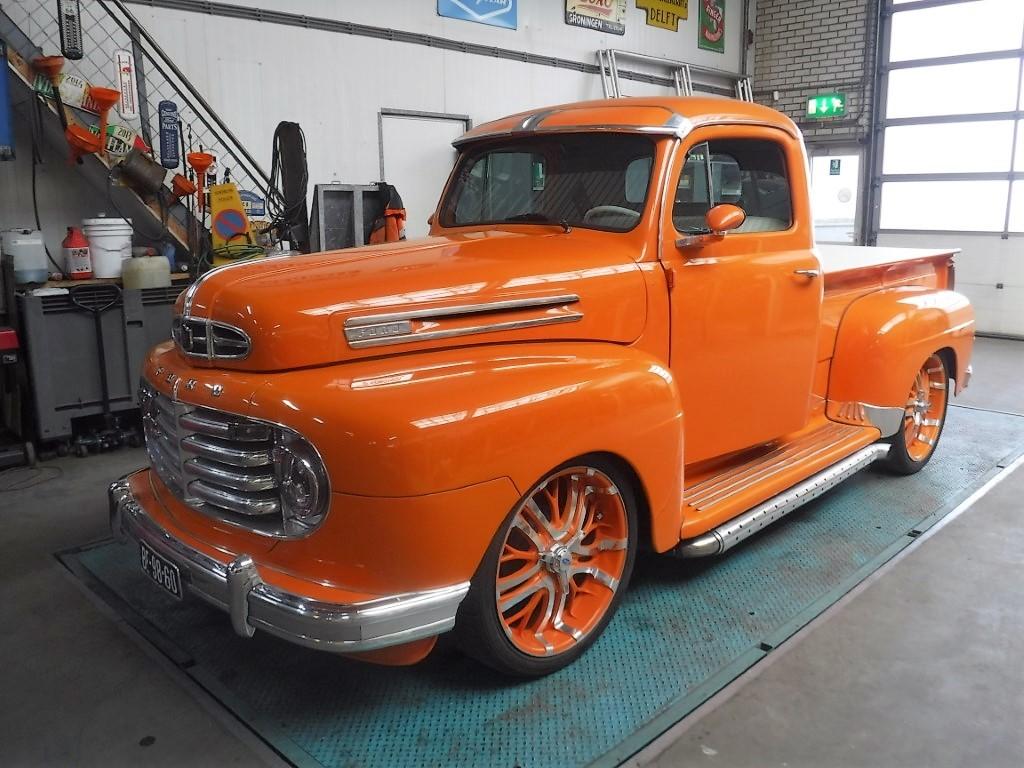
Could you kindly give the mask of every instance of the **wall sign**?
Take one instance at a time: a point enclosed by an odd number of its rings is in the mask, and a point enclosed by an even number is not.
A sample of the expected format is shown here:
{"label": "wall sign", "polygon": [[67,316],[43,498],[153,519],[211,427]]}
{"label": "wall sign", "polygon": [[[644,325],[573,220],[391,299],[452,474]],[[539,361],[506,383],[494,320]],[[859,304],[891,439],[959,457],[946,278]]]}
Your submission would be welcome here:
{"label": "wall sign", "polygon": [[437,11],[440,16],[468,21],[511,29],[517,29],[517,0],[437,0]]}
{"label": "wall sign", "polygon": [[816,95],[808,98],[806,116],[811,119],[819,119],[844,116],[846,112],[846,98],[844,93],[836,92]]}
{"label": "wall sign", "polygon": [[699,17],[698,48],[720,53],[724,53],[725,47],[725,0],[699,0],[700,4]]}
{"label": "wall sign", "polygon": [[646,21],[648,25],[672,31],[678,31],[678,21],[688,19],[688,0],[636,0],[636,7],[646,11]]}
{"label": "wall sign", "polygon": [[830,167],[829,171],[830,175],[835,176],[841,175],[841,159],[836,158],[834,159],[830,159]]}
{"label": "wall sign", "polygon": [[566,0],[565,23],[601,32],[619,35],[625,35],[626,0]]}
{"label": "wall sign", "polygon": [[240,190],[239,195],[244,212],[251,218],[255,216],[264,216],[266,213],[265,199],[253,191],[247,190]]}

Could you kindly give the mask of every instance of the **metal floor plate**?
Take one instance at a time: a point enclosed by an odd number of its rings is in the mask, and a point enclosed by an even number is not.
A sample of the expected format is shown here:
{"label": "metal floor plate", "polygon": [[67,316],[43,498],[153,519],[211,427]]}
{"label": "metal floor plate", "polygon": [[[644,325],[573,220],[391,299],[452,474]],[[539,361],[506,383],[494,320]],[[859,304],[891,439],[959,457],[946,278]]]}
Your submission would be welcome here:
{"label": "metal floor plate", "polygon": [[1024,417],[951,407],[941,446],[930,465],[915,477],[895,478],[867,470],[720,558],[687,562],[652,556],[640,557],[632,587],[610,628],[585,656],[567,670],[539,681],[510,683],[497,678],[443,643],[425,663],[411,668],[379,668],[296,647],[257,632],[251,641],[235,637],[226,616],[194,599],[180,603],[162,594],[137,570],[135,551],[110,542],[62,555],[63,561],[138,629],[281,754],[297,764],[312,766],[539,766],[614,765],[630,756],[761,658],[885,562],[1024,448]]}

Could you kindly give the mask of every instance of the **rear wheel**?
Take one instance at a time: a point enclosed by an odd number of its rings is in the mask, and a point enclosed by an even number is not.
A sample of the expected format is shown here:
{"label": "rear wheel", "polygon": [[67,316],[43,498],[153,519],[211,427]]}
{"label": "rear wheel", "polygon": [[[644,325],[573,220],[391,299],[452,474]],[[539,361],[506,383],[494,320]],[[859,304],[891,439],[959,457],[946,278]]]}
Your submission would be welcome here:
{"label": "rear wheel", "polygon": [[910,389],[900,430],[890,440],[891,447],[885,463],[886,468],[897,474],[912,474],[921,470],[931,459],[943,430],[948,403],[949,373],[943,357],[937,353],[928,358],[916,375]]}
{"label": "rear wheel", "polygon": [[612,617],[629,580],[635,556],[637,535],[636,506],[632,488],[611,463],[599,457],[584,457],[554,470],[523,498],[499,530],[477,572],[459,614],[457,632],[464,652],[502,673],[523,677],[549,674],[571,663],[598,637]]}

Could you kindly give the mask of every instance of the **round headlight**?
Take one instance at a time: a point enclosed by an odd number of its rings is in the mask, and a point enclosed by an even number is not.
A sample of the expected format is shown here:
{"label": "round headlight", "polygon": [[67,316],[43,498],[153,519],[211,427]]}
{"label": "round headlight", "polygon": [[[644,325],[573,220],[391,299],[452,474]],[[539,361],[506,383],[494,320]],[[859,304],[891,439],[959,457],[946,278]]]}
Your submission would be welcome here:
{"label": "round headlight", "polygon": [[311,445],[293,432],[275,429],[273,454],[275,475],[280,496],[285,534],[290,535],[302,535],[317,526],[322,520],[328,505],[329,493],[326,473],[319,455]]}

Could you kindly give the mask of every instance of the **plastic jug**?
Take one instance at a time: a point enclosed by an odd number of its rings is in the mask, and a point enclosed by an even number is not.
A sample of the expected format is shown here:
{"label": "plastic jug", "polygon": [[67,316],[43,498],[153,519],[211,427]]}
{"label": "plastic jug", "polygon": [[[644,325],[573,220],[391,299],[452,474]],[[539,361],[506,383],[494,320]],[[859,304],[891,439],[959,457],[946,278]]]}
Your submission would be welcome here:
{"label": "plastic jug", "polygon": [[167,287],[171,285],[169,264],[166,258],[159,256],[139,256],[124,260],[122,270],[122,281],[124,289],[138,289],[160,287]]}
{"label": "plastic jug", "polygon": [[16,284],[37,283],[45,283],[48,279],[48,271],[47,258],[42,234],[39,230],[16,229],[4,231],[2,235],[2,252],[13,256],[14,279]]}

